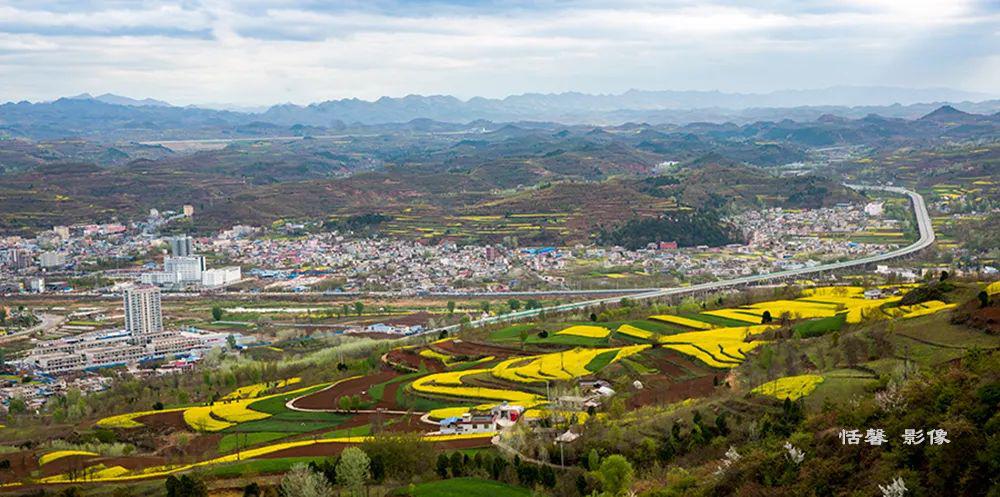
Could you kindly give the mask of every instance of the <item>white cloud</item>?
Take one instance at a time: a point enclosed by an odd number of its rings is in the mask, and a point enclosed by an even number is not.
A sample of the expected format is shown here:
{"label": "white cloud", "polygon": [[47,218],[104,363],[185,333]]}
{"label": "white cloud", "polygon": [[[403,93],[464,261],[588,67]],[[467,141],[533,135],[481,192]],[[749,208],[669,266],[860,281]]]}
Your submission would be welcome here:
{"label": "white cloud", "polygon": [[[966,42],[972,47],[997,38],[988,28],[1000,21],[996,9],[969,1],[935,2],[931,1],[777,2],[754,6],[722,2],[707,4],[681,1],[669,4],[634,2],[528,5],[500,8],[361,4],[324,11],[304,9],[289,1],[160,3],[126,7],[116,2],[71,11],[41,4],[18,5],[0,0],[0,85],[3,99],[44,99],[87,91],[163,98],[176,103],[225,102],[255,104],[291,101],[302,103],[332,98],[431,93],[496,96],[529,91],[563,91],[618,92],[630,88],[688,88],[761,91],[792,87],[819,87],[843,84],[947,85],[992,91],[983,85],[997,81],[1000,65],[996,57],[969,57],[966,72],[955,71],[955,60],[948,60],[950,74],[914,79],[924,68],[930,75],[938,61],[923,58],[912,48],[971,26]],[[952,39],[953,59],[965,60],[961,44]]]}

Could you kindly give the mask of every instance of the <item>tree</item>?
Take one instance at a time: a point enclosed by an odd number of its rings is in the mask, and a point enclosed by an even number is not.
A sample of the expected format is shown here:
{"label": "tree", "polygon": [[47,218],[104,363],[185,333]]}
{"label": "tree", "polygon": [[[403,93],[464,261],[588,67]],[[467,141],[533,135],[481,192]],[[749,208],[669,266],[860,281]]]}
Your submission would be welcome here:
{"label": "tree", "polygon": [[587,461],[587,468],[592,471],[596,471],[600,465],[600,457],[596,449],[591,449],[588,454]]}
{"label": "tree", "polygon": [[213,321],[219,321],[222,319],[224,312],[222,308],[218,305],[214,305],[211,310]]}
{"label": "tree", "polygon": [[165,481],[165,485],[167,497],[206,497],[208,494],[206,485],[201,480],[189,475],[183,475],[179,478],[169,475]]}
{"label": "tree", "polygon": [[762,313],[761,324],[768,324],[772,322],[773,322],[773,318],[769,310],[766,310]]}
{"label": "tree", "polygon": [[484,300],[480,302],[480,306],[481,310],[485,313],[489,313],[491,308],[491,305],[489,301]]}
{"label": "tree", "polygon": [[354,304],[354,308],[357,315],[361,316],[364,310],[364,303],[360,301],[356,301]]}
{"label": "tree", "polygon": [[236,340],[235,335],[229,334],[226,339],[229,348],[234,350],[237,348],[237,344]]}
{"label": "tree", "polygon": [[448,314],[451,315],[455,312],[456,305],[455,301],[449,301],[448,300],[447,305]]}
{"label": "tree", "polygon": [[260,497],[261,491],[260,486],[256,482],[252,482],[244,487],[243,497]]}
{"label": "tree", "polygon": [[331,486],[325,477],[309,468],[306,464],[296,462],[284,476],[281,481],[280,486],[281,494],[286,496],[307,497],[332,497],[334,494]]}
{"label": "tree", "polygon": [[623,495],[629,488],[632,482],[634,475],[634,470],[628,460],[623,456],[616,454],[606,458],[600,465],[599,474],[605,490],[614,496]]}
{"label": "tree", "polygon": [[336,469],[337,481],[342,485],[348,489],[355,495],[360,495],[361,490],[367,480],[370,476],[370,461],[366,453],[362,450],[356,447],[349,447],[343,451]]}
{"label": "tree", "polygon": [[443,452],[438,455],[436,466],[436,471],[439,476],[443,479],[448,478],[449,459],[447,455]]}
{"label": "tree", "polygon": [[451,474],[452,478],[456,478],[462,476],[464,472],[463,460],[462,453],[456,451],[451,454],[450,459],[450,464]]}
{"label": "tree", "polygon": [[978,299],[980,303],[980,308],[986,308],[989,304],[989,294],[985,290],[978,292]]}
{"label": "tree", "polygon": [[943,281],[942,282],[948,279],[949,277],[950,276],[948,271],[942,271],[939,278],[939,281]]}
{"label": "tree", "polygon": [[338,399],[338,406],[340,410],[345,411],[349,411],[351,407],[351,400],[350,396],[343,396]]}
{"label": "tree", "polygon": [[509,300],[508,301],[508,306],[510,307],[511,311],[518,311],[521,307],[521,302],[517,299],[511,299]]}
{"label": "tree", "polygon": [[519,336],[521,344],[521,349],[523,350],[527,339],[528,337],[528,331],[527,327],[522,326],[519,331]]}
{"label": "tree", "polygon": [[543,485],[549,488],[553,488],[556,483],[556,476],[554,471],[551,467],[547,465],[543,465],[540,470],[540,479]]}
{"label": "tree", "polygon": [[5,307],[0,306],[0,325],[2,325],[6,324],[7,315],[7,311]]}

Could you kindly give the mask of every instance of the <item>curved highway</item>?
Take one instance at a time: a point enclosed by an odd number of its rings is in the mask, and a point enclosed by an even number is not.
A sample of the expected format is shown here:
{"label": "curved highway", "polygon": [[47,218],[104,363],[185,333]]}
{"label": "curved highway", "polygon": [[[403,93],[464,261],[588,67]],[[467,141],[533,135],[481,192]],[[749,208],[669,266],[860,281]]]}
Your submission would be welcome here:
{"label": "curved highway", "polygon": [[[913,206],[919,232],[919,239],[911,245],[884,253],[852,260],[818,265],[812,267],[795,269],[681,287],[659,289],[626,296],[632,300],[640,300],[718,290],[725,288],[755,283],[770,282],[827,271],[866,265],[908,255],[919,251],[931,245],[936,240],[929,214],[922,196],[916,192],[900,187],[856,185],[844,184],[848,187],[857,190],[874,190],[890,192],[909,196]],[[498,316],[492,316],[472,321],[465,326],[474,328],[497,323],[515,321],[536,316],[543,312],[563,312],[599,305],[619,302],[623,296],[595,299],[549,307],[520,311]],[[442,331],[453,332],[461,328],[459,324],[424,331],[420,334],[440,333]]]}

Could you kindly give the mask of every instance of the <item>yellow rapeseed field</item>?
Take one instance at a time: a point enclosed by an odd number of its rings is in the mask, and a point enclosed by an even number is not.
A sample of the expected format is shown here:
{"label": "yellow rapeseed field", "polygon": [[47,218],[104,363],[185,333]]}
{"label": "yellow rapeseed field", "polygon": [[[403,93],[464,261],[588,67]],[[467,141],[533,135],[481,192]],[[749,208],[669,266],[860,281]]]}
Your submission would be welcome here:
{"label": "yellow rapeseed field", "polygon": [[152,414],[182,411],[188,408],[173,408],[160,410],[142,411],[135,412],[111,416],[103,418],[96,423],[97,426],[105,428],[120,428],[124,429],[133,428],[138,428],[145,425],[135,420],[137,418]]}
{"label": "yellow rapeseed field", "polygon": [[420,356],[430,359],[435,360],[439,360],[445,365],[449,364],[453,357],[441,353],[431,349],[422,349],[419,353]]}
{"label": "yellow rapeseed field", "polygon": [[518,357],[501,362],[491,370],[492,375],[501,379],[518,382],[542,382],[552,380],[569,380],[594,373],[585,367],[598,356],[607,353],[616,355],[607,364],[612,363],[646,349],[650,345],[633,345],[619,348],[579,348],[531,357]]}
{"label": "yellow rapeseed field", "polygon": [[711,324],[697,320],[674,315],[654,315],[649,317],[651,319],[672,324],[676,324],[690,328],[700,330],[708,330],[715,327]]}
{"label": "yellow rapeseed field", "polygon": [[544,397],[529,393],[512,390],[473,386],[463,386],[461,377],[489,373],[490,369],[473,369],[464,371],[436,373],[419,378],[411,383],[411,388],[418,392],[441,395],[451,397],[505,401],[526,405],[533,405],[545,400]]}
{"label": "yellow rapeseed field", "polygon": [[641,339],[649,339],[654,338],[655,334],[649,331],[627,324],[622,324],[617,330],[617,332],[626,335]]}
{"label": "yellow rapeseed field", "polygon": [[565,335],[570,335],[594,338],[605,338],[610,334],[610,330],[606,328],[598,326],[579,325],[575,326],[572,326],[557,332],[556,334]]}
{"label": "yellow rapeseed field", "polygon": [[94,452],[78,450],[55,450],[57,451],[48,452],[40,456],[38,460],[39,466],[43,466],[53,461],[63,458],[73,456],[98,456],[98,454]]}
{"label": "yellow rapeseed field", "polygon": [[[370,435],[327,439],[304,440],[280,443],[264,446],[193,463],[156,466],[121,474],[119,471],[113,470],[87,478],[87,482],[121,482],[147,478],[164,477],[171,474],[196,468],[258,458],[276,452],[289,449],[320,444],[359,444],[371,439]],[[488,438],[493,434],[474,433],[472,434],[444,435],[428,435],[423,437],[425,441],[434,442],[483,438]],[[38,483],[63,483],[73,481],[70,474],[60,474],[39,479]],[[75,478],[79,478],[83,475],[77,474]]]}
{"label": "yellow rapeseed field", "polygon": [[763,384],[753,389],[752,392],[757,394],[773,396],[779,399],[785,399],[796,400],[812,393],[818,385],[824,381],[823,375],[807,374],[806,375],[790,376],[777,379]]}
{"label": "yellow rapeseed field", "polygon": [[211,413],[214,406],[200,406],[186,409],[183,415],[185,423],[197,431],[210,432],[220,431],[235,425],[235,424],[213,418]]}
{"label": "yellow rapeseed field", "polygon": [[273,385],[269,383],[258,383],[238,388],[232,392],[223,397],[223,399],[240,399],[255,398],[259,396],[270,388],[279,389],[301,382],[301,378],[297,377],[293,377],[285,380],[282,380]]}
{"label": "yellow rapeseed field", "polygon": [[766,342],[759,340],[745,341],[748,336],[759,334],[776,327],[769,325],[757,325],[755,326],[719,328],[713,330],[690,332],[660,337],[660,342],[663,346],[694,357],[711,366],[721,368],[730,368],[739,365],[745,358],[745,353]]}

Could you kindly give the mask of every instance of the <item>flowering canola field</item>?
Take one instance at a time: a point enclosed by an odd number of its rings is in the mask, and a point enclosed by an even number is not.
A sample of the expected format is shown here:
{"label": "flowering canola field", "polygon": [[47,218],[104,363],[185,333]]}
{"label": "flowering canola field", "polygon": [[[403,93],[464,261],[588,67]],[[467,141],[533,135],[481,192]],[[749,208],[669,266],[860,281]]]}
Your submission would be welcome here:
{"label": "flowering canola field", "polygon": [[714,328],[712,324],[697,320],[674,315],[654,315],[649,317],[650,319],[671,324],[675,324],[699,330],[708,330]]}
{"label": "flowering canola field", "polygon": [[782,400],[786,398],[792,400],[796,400],[812,393],[818,385],[824,381],[823,376],[812,374],[785,377],[770,381],[757,387],[752,390],[753,393],[772,396]]}
{"label": "flowering canola field", "polygon": [[[210,406],[200,406],[173,408],[156,411],[142,411],[107,417],[97,421],[97,426],[108,428],[137,428],[143,426],[136,418],[152,414],[183,411],[183,417],[186,424],[196,431],[217,432],[240,423],[268,418],[271,414],[250,409],[249,405],[259,401],[279,396],[303,393],[316,387],[311,386],[288,392],[278,393],[258,398],[240,398],[226,397]],[[293,378],[279,383],[283,385],[298,383],[301,379]]]}
{"label": "flowering canola field", "polygon": [[652,338],[656,335],[654,333],[628,324],[622,324],[617,330],[618,333],[637,338],[647,340]]}
{"label": "flowering canola field", "polygon": [[647,345],[634,345],[620,348],[576,348],[569,350],[525,358],[521,357],[506,360],[491,369],[491,374],[495,377],[509,381],[522,382],[542,382],[552,380],[569,380],[597,372],[587,368],[596,359],[604,354],[610,359],[602,365],[607,365],[651,347]]}
{"label": "flowering canola field", "polygon": [[723,368],[731,368],[740,364],[745,358],[745,353],[766,342],[759,340],[746,341],[747,337],[762,333],[777,326],[769,325],[757,325],[755,326],[718,328],[714,330],[690,332],[660,337],[660,342],[663,346],[693,357],[712,367]]}
{"label": "flowering canola field", "polygon": [[98,456],[98,454],[94,452],[78,450],[58,450],[46,453],[39,457],[38,464],[42,466],[56,460],[67,457],[74,456]]}
{"label": "flowering canola field", "polygon": [[598,326],[580,325],[572,326],[557,332],[558,335],[569,335],[593,338],[605,338],[610,334],[610,330],[606,328]]}

